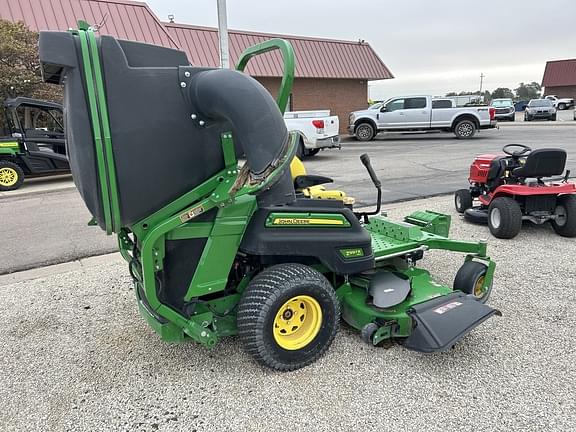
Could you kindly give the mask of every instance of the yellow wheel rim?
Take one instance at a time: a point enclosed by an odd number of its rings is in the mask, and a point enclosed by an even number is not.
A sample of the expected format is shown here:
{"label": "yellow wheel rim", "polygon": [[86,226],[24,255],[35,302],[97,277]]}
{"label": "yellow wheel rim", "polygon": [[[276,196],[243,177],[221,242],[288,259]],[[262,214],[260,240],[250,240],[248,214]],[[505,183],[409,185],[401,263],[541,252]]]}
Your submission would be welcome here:
{"label": "yellow wheel rim", "polygon": [[0,168],[0,185],[7,187],[12,186],[16,184],[18,180],[18,175],[17,171],[12,168],[8,167],[2,167],[4,168]]}
{"label": "yellow wheel rim", "polygon": [[481,276],[476,282],[476,283],[474,287],[474,294],[477,298],[481,298],[484,294],[484,290],[483,287],[485,279],[485,276]]}
{"label": "yellow wheel rim", "polygon": [[284,349],[289,350],[297,350],[306,346],[312,342],[319,332],[322,324],[322,310],[319,304],[313,297],[303,295],[292,298],[285,302],[279,309],[275,317],[273,325],[273,332],[274,338],[277,344]]}

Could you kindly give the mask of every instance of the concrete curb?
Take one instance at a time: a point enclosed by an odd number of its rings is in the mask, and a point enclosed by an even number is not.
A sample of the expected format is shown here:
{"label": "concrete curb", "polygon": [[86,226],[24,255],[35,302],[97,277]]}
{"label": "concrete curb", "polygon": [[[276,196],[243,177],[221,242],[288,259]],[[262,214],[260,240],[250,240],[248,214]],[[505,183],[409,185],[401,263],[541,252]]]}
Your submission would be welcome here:
{"label": "concrete curb", "polygon": [[16,283],[50,276],[80,270],[97,266],[115,263],[122,263],[123,260],[119,252],[109,254],[94,256],[64,263],[44,267],[40,267],[28,270],[2,275],[0,275],[0,286],[10,285]]}
{"label": "concrete curb", "polygon": [[42,195],[56,193],[66,191],[74,190],[77,188],[73,183],[72,185],[64,187],[48,189],[32,190],[16,191],[4,192],[0,192],[0,200],[4,199],[15,198],[20,198],[35,195]]}

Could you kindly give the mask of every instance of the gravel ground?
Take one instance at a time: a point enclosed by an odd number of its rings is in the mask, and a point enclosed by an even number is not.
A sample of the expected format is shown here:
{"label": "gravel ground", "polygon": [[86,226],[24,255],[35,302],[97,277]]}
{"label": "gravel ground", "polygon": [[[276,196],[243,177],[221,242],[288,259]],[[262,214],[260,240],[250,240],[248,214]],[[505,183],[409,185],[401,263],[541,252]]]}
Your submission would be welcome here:
{"label": "gravel ground", "polygon": [[[489,251],[498,264],[495,285],[490,303],[505,314],[500,318],[493,318],[467,336],[450,353],[420,354],[395,346],[389,349],[370,347],[362,343],[358,335],[343,325],[330,351],[314,365],[292,373],[278,373],[258,367],[241,349],[235,337],[225,340],[211,351],[193,344],[175,345],[163,343],[139,317],[126,266],[112,263],[0,287],[0,377],[0,428],[4,431],[92,430],[201,431],[247,430],[344,431],[361,430],[452,431],[573,430],[576,420],[576,358],[575,241],[556,236],[549,227],[526,226],[517,238],[508,242],[490,238]],[[394,205],[388,212],[394,218],[421,207],[453,214],[453,237],[467,239],[489,238],[488,228],[466,224],[455,215],[450,196]],[[444,283],[450,283],[462,260],[456,255],[432,250],[422,262]]]}

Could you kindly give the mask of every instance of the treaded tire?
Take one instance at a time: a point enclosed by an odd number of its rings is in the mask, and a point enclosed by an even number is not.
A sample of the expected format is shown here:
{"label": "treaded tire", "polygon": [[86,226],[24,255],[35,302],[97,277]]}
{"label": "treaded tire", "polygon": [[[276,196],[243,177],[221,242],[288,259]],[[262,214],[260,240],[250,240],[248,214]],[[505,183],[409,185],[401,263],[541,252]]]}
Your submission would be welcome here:
{"label": "treaded tire", "polygon": [[488,288],[481,296],[478,296],[475,289],[479,279],[486,275],[488,267],[482,263],[474,261],[468,261],[462,265],[456,274],[453,285],[453,289],[475,296],[478,301],[482,303],[486,303],[492,291],[492,283]]}
{"label": "treaded tire", "polygon": [[460,189],[455,192],[454,200],[455,204],[456,211],[459,213],[464,213],[468,209],[472,207],[473,203],[473,199],[471,194],[468,189]]}
{"label": "treaded tire", "polygon": [[[520,232],[522,224],[522,212],[520,206],[514,199],[507,197],[498,197],[491,202],[488,211],[488,224],[490,231],[495,237],[503,239],[510,239],[515,237]],[[495,218],[498,211],[499,218]]]}
{"label": "treaded tire", "polygon": [[316,148],[317,149],[309,149],[305,150],[305,156],[308,157],[312,157],[319,153],[320,149]]}
{"label": "treaded tire", "polygon": [[303,140],[303,139],[300,135],[298,146],[297,144],[296,156],[301,160],[304,158],[306,151]]}
{"label": "treaded tire", "polygon": [[559,225],[556,220],[552,220],[552,225],[555,232],[561,236],[566,237],[576,237],[576,195],[563,195],[558,197],[556,207],[563,207],[565,214],[565,218],[563,224]]}
{"label": "treaded tire", "polygon": [[22,185],[24,181],[25,174],[21,167],[15,163],[11,162],[7,160],[0,160],[0,170],[4,169],[11,170],[15,172],[17,178],[15,183],[10,185],[11,186],[0,184],[0,191],[9,191],[18,189]]}
{"label": "treaded tire", "polygon": [[[304,367],[314,362],[325,353],[333,341],[337,332],[340,318],[340,306],[333,287],[321,273],[307,266],[299,264],[279,264],[264,270],[249,283],[240,300],[237,318],[238,334],[245,351],[261,364],[270,368],[281,371],[289,371]],[[304,347],[294,350],[288,350],[281,347],[276,341],[273,333],[275,317],[282,306],[296,296],[310,296],[320,304],[322,315],[320,328],[316,336]]]}
{"label": "treaded tire", "polygon": [[458,139],[467,139],[471,138],[475,135],[476,131],[476,124],[471,120],[465,119],[458,122],[454,128],[454,133]]}
{"label": "treaded tire", "polygon": [[362,141],[368,141],[373,140],[376,134],[373,126],[370,123],[364,122],[357,125],[355,131],[355,136],[357,140]]}

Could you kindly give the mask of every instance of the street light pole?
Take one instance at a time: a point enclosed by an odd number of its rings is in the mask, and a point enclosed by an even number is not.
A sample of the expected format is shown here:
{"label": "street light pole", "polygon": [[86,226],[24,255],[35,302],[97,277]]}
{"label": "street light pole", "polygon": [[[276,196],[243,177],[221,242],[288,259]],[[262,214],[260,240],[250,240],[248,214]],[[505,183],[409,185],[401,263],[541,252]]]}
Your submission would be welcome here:
{"label": "street light pole", "polygon": [[480,95],[482,95],[483,79],[486,76],[482,73],[481,72],[480,79]]}
{"label": "street light pole", "polygon": [[228,36],[227,21],[226,4],[226,0],[217,0],[218,20],[218,30],[220,53],[220,67],[225,69],[229,69],[229,55]]}

